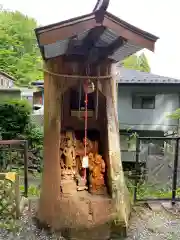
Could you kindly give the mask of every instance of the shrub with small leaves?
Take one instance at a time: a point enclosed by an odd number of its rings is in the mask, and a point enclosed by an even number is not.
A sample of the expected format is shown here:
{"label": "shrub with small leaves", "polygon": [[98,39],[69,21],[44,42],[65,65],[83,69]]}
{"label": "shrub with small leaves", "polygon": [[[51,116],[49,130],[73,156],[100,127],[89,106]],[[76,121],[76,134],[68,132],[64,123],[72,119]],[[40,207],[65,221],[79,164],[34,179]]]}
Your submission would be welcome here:
{"label": "shrub with small leaves", "polygon": [[42,149],[43,147],[43,132],[42,128],[39,127],[32,123],[30,123],[26,126],[25,131],[25,138],[27,139],[29,144],[31,148]]}
{"label": "shrub with small leaves", "polygon": [[30,120],[31,107],[27,100],[17,100],[13,99],[15,100],[6,100],[0,103],[0,127],[2,139],[6,140],[15,139],[19,136],[17,135],[23,134],[26,127]]}

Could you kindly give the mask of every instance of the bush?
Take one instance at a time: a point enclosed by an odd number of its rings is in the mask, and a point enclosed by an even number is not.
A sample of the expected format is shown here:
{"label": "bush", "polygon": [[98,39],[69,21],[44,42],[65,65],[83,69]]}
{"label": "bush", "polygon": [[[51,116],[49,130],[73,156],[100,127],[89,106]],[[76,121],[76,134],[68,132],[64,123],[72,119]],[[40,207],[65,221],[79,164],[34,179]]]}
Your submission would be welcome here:
{"label": "bush", "polygon": [[[43,133],[42,129],[31,122],[31,118],[30,116],[32,108],[31,107],[27,100],[8,100],[0,103],[0,130],[2,139],[5,140],[16,139],[27,140],[29,149],[28,158],[28,163],[32,168],[36,168],[40,172],[42,168],[43,150]],[[8,152],[0,151],[0,166],[1,170],[7,168],[9,160],[9,156]],[[17,153],[18,158],[17,162],[15,157],[12,161],[14,165],[15,164],[22,163],[22,160]]]}
{"label": "bush", "polygon": [[31,106],[30,105],[27,100],[17,100],[13,99],[15,100],[9,100],[5,101],[0,104],[0,125],[1,135],[2,139],[7,140],[14,139],[18,138],[19,135],[23,134],[27,125],[30,121]]}
{"label": "bush", "polygon": [[43,133],[43,129],[40,127],[32,123],[29,123],[26,128],[25,131],[25,139],[28,140],[29,149],[32,153],[34,155],[31,155],[31,159],[29,159],[34,167],[36,166],[36,169],[40,172],[42,171],[42,167],[43,153],[43,140],[44,136]]}
{"label": "bush", "polygon": [[25,137],[28,141],[29,145],[32,149],[42,149],[43,147],[43,132],[42,128],[32,123],[30,123],[26,126],[25,131]]}

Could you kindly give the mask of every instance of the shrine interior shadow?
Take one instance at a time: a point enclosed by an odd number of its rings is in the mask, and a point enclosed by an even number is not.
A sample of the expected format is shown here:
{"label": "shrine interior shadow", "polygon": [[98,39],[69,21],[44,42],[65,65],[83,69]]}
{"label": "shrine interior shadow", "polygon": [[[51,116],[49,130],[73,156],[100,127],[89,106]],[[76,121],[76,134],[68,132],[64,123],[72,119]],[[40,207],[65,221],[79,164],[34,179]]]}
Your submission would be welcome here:
{"label": "shrine interior shadow", "polygon": [[[111,194],[110,184],[110,165],[108,157],[108,147],[107,124],[106,99],[102,92],[99,89],[97,94],[97,91],[88,94],[87,119],[87,137],[89,144],[89,150],[87,146],[87,154],[92,153],[94,158],[98,155],[100,155],[105,164],[105,172],[102,173],[101,177],[103,176],[105,186],[107,195]],[[84,152],[83,140],[85,135],[85,104],[84,100],[85,98],[83,90],[80,91],[79,84],[67,90],[64,94],[63,98],[61,122],[61,152],[63,152],[63,148],[66,144],[67,138],[70,138],[74,144],[76,155],[76,165],[77,165],[77,158],[80,157],[82,161],[82,159]],[[87,184],[88,190],[90,185],[90,178],[89,167],[87,170]],[[82,172],[76,166],[76,171]],[[63,162],[65,160],[63,153],[62,155]],[[97,177],[97,181],[99,181],[98,176]],[[102,183],[103,186],[103,180]]]}

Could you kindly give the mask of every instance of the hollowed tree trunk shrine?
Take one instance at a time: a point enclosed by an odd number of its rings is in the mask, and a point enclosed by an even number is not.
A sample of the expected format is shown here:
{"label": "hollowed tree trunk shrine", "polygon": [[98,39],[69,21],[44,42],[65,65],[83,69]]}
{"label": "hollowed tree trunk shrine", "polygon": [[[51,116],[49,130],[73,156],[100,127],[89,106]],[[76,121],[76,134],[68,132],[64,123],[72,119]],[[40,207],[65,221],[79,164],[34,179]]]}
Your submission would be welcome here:
{"label": "hollowed tree trunk shrine", "polygon": [[120,152],[119,127],[117,109],[117,99],[116,74],[112,69],[112,65],[144,48],[153,51],[157,37],[141,30],[127,23],[106,11],[109,1],[105,0],[98,2],[93,12],[89,14],[65,21],[36,29],[37,38],[44,62],[44,167],[38,215],[40,222],[50,226],[54,229],[58,229],[70,236],[74,236],[79,232],[86,235],[81,237],[85,240],[88,234],[90,240],[90,234],[96,234],[97,239],[105,239],[115,232],[120,232],[127,227],[130,211],[130,200],[124,179]]}

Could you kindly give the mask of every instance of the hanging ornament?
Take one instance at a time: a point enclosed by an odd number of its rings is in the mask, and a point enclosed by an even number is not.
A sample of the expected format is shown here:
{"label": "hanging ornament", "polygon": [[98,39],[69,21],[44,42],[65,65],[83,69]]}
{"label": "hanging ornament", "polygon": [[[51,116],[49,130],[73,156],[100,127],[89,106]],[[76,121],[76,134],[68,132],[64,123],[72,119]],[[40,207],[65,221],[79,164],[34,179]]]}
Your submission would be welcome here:
{"label": "hanging ornament", "polygon": [[79,105],[78,103],[79,107],[78,105],[79,110],[78,108],[79,113],[78,116],[80,120],[81,118],[81,105],[82,91],[82,84],[80,80],[79,87]]}
{"label": "hanging ornament", "polygon": [[85,181],[86,179],[86,168],[88,168],[88,163],[87,148],[87,129],[88,113],[88,91],[89,85],[88,87],[89,82],[87,79],[84,83],[83,88],[84,86],[85,98],[85,116],[84,114],[85,119],[85,123],[84,128],[85,126],[84,132],[85,130],[84,134],[85,132],[84,139],[84,155],[82,163],[82,166],[84,170],[84,172],[83,177]]}
{"label": "hanging ornament", "polygon": [[[99,84],[99,79],[97,78],[96,82],[95,91],[96,91],[95,98],[96,105],[95,110],[95,118],[97,121],[98,117],[98,113],[99,101],[99,86],[98,88]],[[98,78],[100,76],[100,68],[98,65],[97,71]]]}
{"label": "hanging ornament", "polygon": [[88,94],[92,93],[93,91],[94,93],[95,87],[94,83],[90,80],[88,80],[90,79],[86,80],[86,84],[85,82],[83,88],[84,86],[84,92]]}

